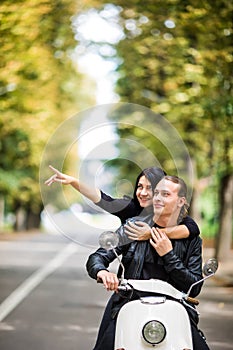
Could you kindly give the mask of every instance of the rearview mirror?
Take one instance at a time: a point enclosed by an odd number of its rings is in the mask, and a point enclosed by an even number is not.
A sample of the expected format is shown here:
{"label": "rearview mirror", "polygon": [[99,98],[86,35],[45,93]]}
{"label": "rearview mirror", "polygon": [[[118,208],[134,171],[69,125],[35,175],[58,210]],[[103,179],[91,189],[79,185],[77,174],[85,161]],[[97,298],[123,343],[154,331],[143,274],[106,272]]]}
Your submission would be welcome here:
{"label": "rearview mirror", "polygon": [[217,259],[213,258],[211,258],[204,264],[203,271],[204,275],[207,276],[214,274],[215,274],[216,270],[217,272],[218,267],[218,263]]}
{"label": "rearview mirror", "polygon": [[119,243],[119,235],[112,231],[106,231],[102,233],[99,238],[99,245],[103,248],[107,250],[110,250],[117,247]]}
{"label": "rearview mirror", "polygon": [[122,268],[121,281],[125,280],[124,279],[124,275],[125,269],[115,248],[118,246],[119,242],[119,236],[116,232],[110,231],[106,231],[102,233],[99,238],[99,243],[101,247],[107,250],[113,250],[114,253],[120,264]]}
{"label": "rearview mirror", "polygon": [[205,276],[205,277],[198,281],[192,284],[189,289],[186,295],[186,298],[188,298],[193,287],[198,284],[204,281],[210,277],[214,275],[218,268],[218,263],[217,259],[213,258],[211,258],[204,264],[203,269],[203,273]]}

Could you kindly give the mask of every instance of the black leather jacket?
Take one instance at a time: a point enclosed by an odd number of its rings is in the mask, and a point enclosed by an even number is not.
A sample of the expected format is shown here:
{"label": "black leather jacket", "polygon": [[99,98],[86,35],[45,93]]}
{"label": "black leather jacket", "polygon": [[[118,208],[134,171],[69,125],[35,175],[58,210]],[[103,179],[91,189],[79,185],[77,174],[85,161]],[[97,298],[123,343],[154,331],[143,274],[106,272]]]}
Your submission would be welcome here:
{"label": "black leather jacket", "polygon": [[[158,259],[158,263],[163,265],[167,276],[166,281],[182,292],[187,292],[192,284],[202,278],[202,241],[199,236],[192,239],[186,239],[172,240],[173,246],[173,250]],[[150,241],[130,241],[132,242],[116,248],[117,255],[122,255],[122,262],[125,268],[125,279],[140,279],[143,268],[145,253]],[[108,251],[100,247],[97,251],[89,256],[86,266],[89,276],[96,279],[98,271],[103,270],[107,270],[110,264],[116,257],[112,250]],[[202,285],[201,283],[194,287],[191,293],[193,297],[197,296],[200,292]],[[118,229],[119,236],[124,239],[123,226]],[[121,276],[121,267],[118,271],[118,276]]]}

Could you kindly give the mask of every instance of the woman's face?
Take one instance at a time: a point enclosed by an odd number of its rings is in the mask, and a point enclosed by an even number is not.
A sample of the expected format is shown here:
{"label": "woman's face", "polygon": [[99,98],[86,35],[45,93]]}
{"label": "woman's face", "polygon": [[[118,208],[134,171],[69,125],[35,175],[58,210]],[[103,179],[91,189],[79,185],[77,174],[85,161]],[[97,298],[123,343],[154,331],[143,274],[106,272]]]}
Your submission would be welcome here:
{"label": "woman's face", "polygon": [[141,207],[146,208],[150,206],[152,206],[153,200],[153,193],[151,184],[149,180],[143,175],[139,180],[137,185],[136,196],[138,200]]}

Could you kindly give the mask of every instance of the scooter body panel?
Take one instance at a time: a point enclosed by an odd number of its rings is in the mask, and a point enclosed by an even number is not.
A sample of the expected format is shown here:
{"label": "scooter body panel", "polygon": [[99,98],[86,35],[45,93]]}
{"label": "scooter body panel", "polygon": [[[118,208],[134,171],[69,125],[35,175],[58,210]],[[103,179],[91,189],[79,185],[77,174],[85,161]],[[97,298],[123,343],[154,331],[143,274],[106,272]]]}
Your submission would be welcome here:
{"label": "scooter body panel", "polygon": [[[164,302],[156,303],[150,304],[152,303],[145,304],[140,300],[130,301],[122,307],[118,315],[116,328],[115,341],[115,349],[136,350],[147,350],[151,349],[166,350],[193,350],[191,330],[188,314],[183,305],[176,301],[166,299]],[[154,346],[148,343],[143,339],[142,330],[145,324],[152,320],[156,320],[160,322],[165,326],[166,332],[165,338],[161,343]]]}

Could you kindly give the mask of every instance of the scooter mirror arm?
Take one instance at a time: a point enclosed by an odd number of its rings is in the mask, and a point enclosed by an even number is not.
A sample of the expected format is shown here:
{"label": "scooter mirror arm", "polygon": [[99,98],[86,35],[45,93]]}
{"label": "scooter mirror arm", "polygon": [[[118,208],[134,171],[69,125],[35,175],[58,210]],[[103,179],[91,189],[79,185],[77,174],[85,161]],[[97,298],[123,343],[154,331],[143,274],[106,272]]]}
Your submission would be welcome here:
{"label": "scooter mirror arm", "polygon": [[184,305],[189,308],[196,312],[197,315],[199,315],[199,313],[197,309],[189,304],[183,299],[182,301],[183,305]]}
{"label": "scooter mirror arm", "polygon": [[205,281],[207,279],[213,276],[215,273],[213,273],[211,274],[207,276],[206,276],[200,280],[196,282],[191,285],[188,291],[184,296],[186,300],[187,300],[191,292],[191,291],[195,285],[200,284],[200,283]]}
{"label": "scooter mirror arm", "polygon": [[124,281],[124,278],[125,268],[121,261],[121,260],[117,253],[115,249],[116,248],[112,246],[111,248],[113,251],[122,269],[122,272],[120,280],[123,281]]}

